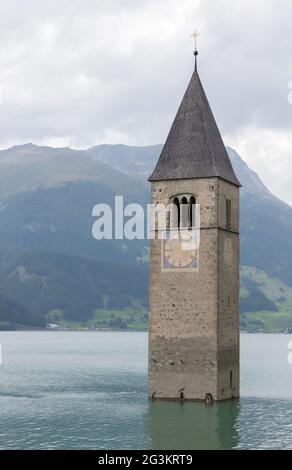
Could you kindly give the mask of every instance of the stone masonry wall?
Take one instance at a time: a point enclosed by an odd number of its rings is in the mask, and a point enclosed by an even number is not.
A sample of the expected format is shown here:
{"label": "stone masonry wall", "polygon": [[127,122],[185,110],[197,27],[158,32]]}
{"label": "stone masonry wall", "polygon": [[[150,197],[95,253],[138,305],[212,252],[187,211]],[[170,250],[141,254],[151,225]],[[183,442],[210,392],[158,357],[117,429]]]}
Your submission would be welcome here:
{"label": "stone masonry wall", "polygon": [[[204,399],[207,392],[211,393],[214,399],[228,398],[239,394],[238,377],[238,284],[238,234],[225,231],[226,216],[225,211],[225,197],[232,197],[232,230],[238,231],[238,188],[216,178],[202,179],[158,182],[152,183],[152,202],[167,204],[172,196],[182,193],[194,194],[201,207],[201,243],[199,251],[199,271],[166,271],[161,269],[163,242],[157,239],[151,241],[150,256],[150,319],[149,342],[149,382],[148,393],[150,398],[179,399],[182,393],[185,399]],[[230,373],[232,369],[232,390],[230,390]]]}

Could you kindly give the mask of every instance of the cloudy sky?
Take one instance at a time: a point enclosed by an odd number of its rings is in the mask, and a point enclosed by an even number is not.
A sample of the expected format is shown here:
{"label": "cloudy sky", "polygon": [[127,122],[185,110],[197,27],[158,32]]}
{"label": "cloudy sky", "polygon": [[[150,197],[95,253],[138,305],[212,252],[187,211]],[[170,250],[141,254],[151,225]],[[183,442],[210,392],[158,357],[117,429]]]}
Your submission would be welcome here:
{"label": "cloudy sky", "polygon": [[27,142],[56,146],[83,148],[102,143],[119,143],[145,145],[163,142],[193,70],[193,41],[190,36],[194,29],[199,29],[199,65],[200,75],[226,144],[233,146],[275,194],[292,205],[292,0],[24,0],[0,0],[0,148]]}

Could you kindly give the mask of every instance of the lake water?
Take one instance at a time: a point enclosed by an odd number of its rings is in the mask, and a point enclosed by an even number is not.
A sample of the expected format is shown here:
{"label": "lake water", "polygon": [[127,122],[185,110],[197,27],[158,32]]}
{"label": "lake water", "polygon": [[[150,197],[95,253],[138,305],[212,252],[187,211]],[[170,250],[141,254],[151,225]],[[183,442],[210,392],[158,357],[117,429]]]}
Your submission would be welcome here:
{"label": "lake water", "polygon": [[287,335],[241,335],[241,401],[221,403],[208,407],[200,403],[148,402],[146,393],[147,383],[147,334],[142,332],[69,332],[0,332],[0,339],[2,346],[2,364],[0,368],[0,449],[229,449],[233,448],[256,449],[275,449],[292,448],[292,365],[288,364],[288,343],[291,338]]}

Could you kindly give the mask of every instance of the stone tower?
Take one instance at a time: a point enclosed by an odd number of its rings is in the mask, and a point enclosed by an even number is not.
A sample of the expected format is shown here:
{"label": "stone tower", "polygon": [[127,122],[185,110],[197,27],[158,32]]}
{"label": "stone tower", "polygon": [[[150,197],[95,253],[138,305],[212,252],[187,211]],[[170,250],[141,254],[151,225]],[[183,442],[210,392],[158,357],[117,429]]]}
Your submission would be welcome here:
{"label": "stone tower", "polygon": [[[186,254],[175,240],[160,240],[156,238],[151,240],[150,257],[150,320],[149,343],[149,373],[148,394],[151,399],[162,399],[213,400],[223,400],[239,397],[239,190],[240,184],[234,172],[196,69],[195,69],[172,126],[156,167],[150,178],[152,203],[156,205],[173,203],[180,213],[180,208],[198,204],[200,216],[200,244],[197,250]],[[193,222],[190,218],[185,222],[179,214],[176,224],[191,227]]]}

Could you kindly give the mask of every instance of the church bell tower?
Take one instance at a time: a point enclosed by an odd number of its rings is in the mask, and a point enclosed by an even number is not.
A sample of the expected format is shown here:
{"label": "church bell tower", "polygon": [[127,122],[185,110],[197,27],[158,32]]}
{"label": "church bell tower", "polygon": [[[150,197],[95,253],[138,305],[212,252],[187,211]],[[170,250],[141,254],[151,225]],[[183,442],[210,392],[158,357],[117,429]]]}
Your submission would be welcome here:
{"label": "church bell tower", "polygon": [[158,229],[151,241],[150,254],[150,294],[149,367],[148,394],[150,399],[223,400],[239,397],[239,190],[240,184],[234,172],[199,77],[196,67],[173,123],[158,162],[150,178],[152,205],[176,206],[178,215],[175,222],[178,228],[183,227],[189,230],[195,225],[192,208],[196,206],[199,210],[200,228],[200,244],[190,252],[183,249],[179,240],[158,239]]}

